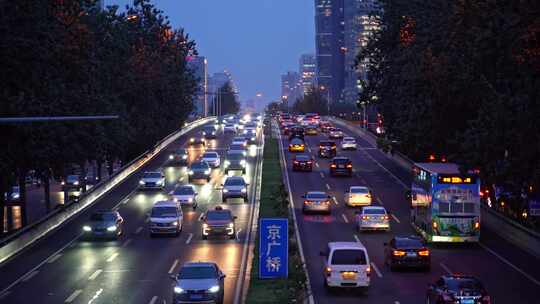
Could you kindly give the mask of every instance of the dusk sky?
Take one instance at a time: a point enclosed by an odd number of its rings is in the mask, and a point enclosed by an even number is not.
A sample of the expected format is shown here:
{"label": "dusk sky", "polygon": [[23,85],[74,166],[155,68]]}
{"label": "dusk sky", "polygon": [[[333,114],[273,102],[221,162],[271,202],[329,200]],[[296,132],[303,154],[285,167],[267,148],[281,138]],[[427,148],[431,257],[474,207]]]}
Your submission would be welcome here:
{"label": "dusk sky", "polygon": [[[235,82],[240,91],[241,100],[253,97],[258,92],[262,93],[266,102],[280,97],[280,75],[288,70],[298,71],[298,60],[301,53],[315,53],[314,22],[314,0],[308,0],[178,0],[152,0],[154,4],[170,17],[171,22],[175,28],[183,27],[197,43],[199,54],[208,58],[210,74],[227,68],[232,74]],[[106,0],[106,5],[118,4],[121,8],[133,0]]]}

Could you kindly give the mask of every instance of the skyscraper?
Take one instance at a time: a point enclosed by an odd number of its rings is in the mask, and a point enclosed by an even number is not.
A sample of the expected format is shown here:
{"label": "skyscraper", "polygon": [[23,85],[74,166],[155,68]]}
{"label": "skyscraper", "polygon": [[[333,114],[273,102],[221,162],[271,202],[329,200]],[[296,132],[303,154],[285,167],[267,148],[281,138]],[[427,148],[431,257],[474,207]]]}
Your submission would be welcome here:
{"label": "skyscraper", "polygon": [[359,85],[359,79],[364,79],[367,77],[365,68],[365,64],[361,63],[355,69],[355,62],[358,54],[367,44],[370,37],[372,37],[375,31],[379,30],[379,24],[377,18],[380,11],[380,7],[377,0],[352,0],[345,1],[344,14],[344,27],[345,33],[344,38],[345,62],[345,78],[343,96],[345,101],[352,103],[356,102],[361,89]]}
{"label": "skyscraper", "polygon": [[303,95],[305,95],[312,87],[316,85],[316,57],[312,54],[304,54],[300,56],[299,65],[299,71],[301,79],[301,83],[303,88]]}
{"label": "skyscraper", "polygon": [[289,106],[292,106],[296,100],[302,96],[303,88],[301,84],[301,79],[299,76],[298,72],[290,71],[281,76],[281,96],[282,102]]}
{"label": "skyscraper", "polygon": [[208,80],[207,98],[210,100],[209,104],[209,108],[211,113],[219,113],[219,103],[214,104],[214,101],[217,101],[218,97],[219,91],[226,83],[230,84],[234,93],[238,95],[238,90],[235,84],[230,72],[226,70],[222,72],[217,72],[210,76]]}
{"label": "skyscraper", "polygon": [[344,0],[315,0],[315,13],[317,72],[317,81],[320,88],[324,91],[326,90],[329,94],[331,103],[336,102],[341,100],[342,93],[344,85]]}
{"label": "skyscraper", "polygon": [[193,71],[195,77],[198,83],[195,104],[195,111],[197,115],[205,117],[208,116],[208,99],[207,95],[208,87],[208,63],[206,58],[202,56],[193,56],[188,58],[188,64],[189,68]]}

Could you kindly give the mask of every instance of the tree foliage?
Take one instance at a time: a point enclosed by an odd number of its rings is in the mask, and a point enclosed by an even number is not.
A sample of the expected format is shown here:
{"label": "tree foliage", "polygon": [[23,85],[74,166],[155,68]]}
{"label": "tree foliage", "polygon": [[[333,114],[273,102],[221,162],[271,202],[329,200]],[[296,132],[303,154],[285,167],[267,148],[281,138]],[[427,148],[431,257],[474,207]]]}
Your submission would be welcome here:
{"label": "tree foliage", "polygon": [[214,98],[214,102],[219,102],[215,99],[217,99],[219,95],[221,105],[221,115],[230,114],[237,114],[240,110],[240,104],[235,93],[233,88],[230,82],[226,82],[219,90],[217,94]]}
{"label": "tree foliage", "polygon": [[68,166],[93,161],[100,163],[116,160],[126,161],[140,154],[156,142],[183,124],[193,107],[195,80],[192,74],[186,67],[186,57],[195,54],[195,44],[182,29],[174,30],[163,13],[146,0],[138,0],[121,12],[114,6],[100,12],[91,0],[49,1],[45,0],[12,0],[0,2],[0,63],[0,115],[5,117],[30,116],[97,115],[115,114],[121,117],[116,121],[41,123],[22,125],[0,125],[0,132],[3,143],[0,148],[0,193],[4,192],[17,176],[22,179],[28,170],[35,169],[42,175],[63,175]]}
{"label": "tree foliage", "polygon": [[328,101],[325,95],[325,91],[323,91],[316,87],[312,87],[303,97],[296,100],[293,106],[293,111],[301,113],[318,113],[322,115],[328,115]]}

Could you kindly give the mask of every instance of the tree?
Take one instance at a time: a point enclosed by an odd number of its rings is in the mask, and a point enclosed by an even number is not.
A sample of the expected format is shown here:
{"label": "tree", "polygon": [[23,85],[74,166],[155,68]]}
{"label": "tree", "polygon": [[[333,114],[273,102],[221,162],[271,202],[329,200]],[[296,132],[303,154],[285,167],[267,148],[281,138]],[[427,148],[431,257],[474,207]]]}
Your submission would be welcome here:
{"label": "tree", "polygon": [[[231,86],[230,82],[226,82],[219,90],[214,97],[214,103],[220,103],[221,109],[221,115],[230,114],[235,114],[239,112],[240,108],[240,103],[238,102],[236,94]],[[218,100],[219,97],[219,102]]]}
{"label": "tree", "polygon": [[325,97],[323,91],[316,87],[312,87],[304,96],[296,101],[293,106],[293,110],[297,112],[304,113],[314,112],[319,113],[322,115],[328,115],[329,106],[328,101]]}

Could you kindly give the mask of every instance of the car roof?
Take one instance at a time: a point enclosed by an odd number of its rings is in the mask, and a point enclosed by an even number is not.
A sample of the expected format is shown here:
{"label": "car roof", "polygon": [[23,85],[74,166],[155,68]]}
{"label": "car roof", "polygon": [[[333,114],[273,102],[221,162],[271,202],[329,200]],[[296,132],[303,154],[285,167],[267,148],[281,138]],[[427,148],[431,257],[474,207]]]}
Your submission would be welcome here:
{"label": "car roof", "polygon": [[158,201],[155,203],[154,203],[153,207],[175,207],[175,208],[179,205],[173,201],[167,201],[163,200],[165,201]]}
{"label": "car roof", "polygon": [[350,189],[353,190],[351,189],[364,190],[368,190],[370,189],[366,186],[351,186]]}
{"label": "car roof", "polygon": [[305,158],[310,159],[311,157],[310,155],[306,154],[297,154],[296,156],[295,154],[295,159]]}
{"label": "car roof", "polygon": [[305,142],[301,139],[297,137],[295,137],[291,139],[291,143],[294,142],[298,142],[302,143]]}
{"label": "car roof", "polygon": [[161,174],[161,172],[157,171],[146,171],[144,172],[145,176],[147,174]]}
{"label": "car roof", "polygon": [[218,268],[216,263],[210,262],[185,262],[182,267],[214,267]]}
{"label": "car roof", "polygon": [[329,242],[328,245],[329,249],[333,250],[338,249],[360,249],[365,251],[366,249],[364,245],[362,243],[358,242]]}
{"label": "car roof", "polygon": [[308,190],[307,195],[312,194],[318,194],[327,195],[326,192],[320,191],[309,191]]}
{"label": "car roof", "polygon": [[344,140],[355,140],[355,138],[350,136],[347,136],[342,139]]}
{"label": "car roof", "polygon": [[402,240],[415,240],[422,241],[424,240],[420,237],[416,235],[411,235],[407,236],[396,236],[393,238],[397,241]]}
{"label": "car roof", "polygon": [[92,213],[95,214],[112,214],[116,215],[117,213],[116,211],[106,210],[99,210]]}
{"label": "car roof", "polygon": [[450,275],[444,275],[441,277],[445,280],[452,280],[461,279],[474,280],[480,282],[476,277],[470,275],[458,274],[452,274]]}
{"label": "car roof", "polygon": [[335,141],[327,140],[322,140],[321,139],[320,144],[331,144],[335,145]]}

